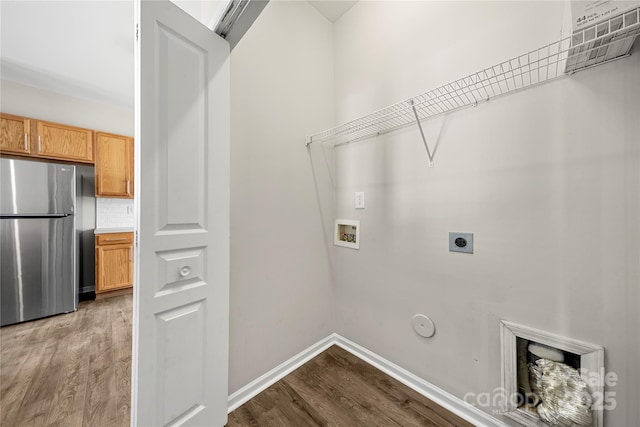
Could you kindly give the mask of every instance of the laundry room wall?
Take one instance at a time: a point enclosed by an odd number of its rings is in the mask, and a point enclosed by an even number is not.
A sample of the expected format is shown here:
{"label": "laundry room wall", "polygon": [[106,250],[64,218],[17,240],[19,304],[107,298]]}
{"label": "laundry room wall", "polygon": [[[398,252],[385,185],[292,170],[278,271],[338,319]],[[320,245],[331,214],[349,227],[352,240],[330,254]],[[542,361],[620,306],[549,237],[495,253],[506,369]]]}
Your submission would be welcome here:
{"label": "laundry room wall", "polygon": [[[640,361],[640,272],[640,46],[636,46],[632,56],[425,122],[425,135],[436,155],[431,169],[417,126],[336,148],[335,217],[361,221],[360,250],[335,247],[335,291],[337,332],[462,399],[468,393],[499,392],[501,373],[499,326],[503,319],[605,347],[606,371],[616,373],[620,381],[606,390],[615,393],[616,410],[605,411],[606,426],[639,425]],[[334,25],[336,124],[351,120],[557,40],[567,18],[563,2],[359,2]],[[474,232],[474,254],[449,253],[448,232]],[[418,312],[432,317],[437,334],[426,340],[412,330],[411,319]],[[365,191],[365,210],[354,210],[355,191]],[[499,408],[481,407],[489,413]]]}
{"label": "laundry room wall", "polygon": [[332,25],[307,2],[291,1],[271,1],[231,53],[231,229],[230,334],[229,393],[235,391],[336,330],[334,324],[331,258],[332,248],[327,242],[327,225],[333,222],[333,188],[326,164],[305,147],[305,135],[331,125],[333,121],[333,64]]}

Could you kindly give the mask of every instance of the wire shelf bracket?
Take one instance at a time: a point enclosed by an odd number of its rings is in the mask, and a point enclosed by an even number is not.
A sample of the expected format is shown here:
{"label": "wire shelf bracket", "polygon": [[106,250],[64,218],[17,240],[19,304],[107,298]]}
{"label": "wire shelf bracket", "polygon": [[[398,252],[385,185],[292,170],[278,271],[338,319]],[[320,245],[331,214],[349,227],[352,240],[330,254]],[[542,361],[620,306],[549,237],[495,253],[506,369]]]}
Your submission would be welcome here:
{"label": "wire shelf bracket", "polygon": [[418,95],[330,129],[306,137],[306,146],[318,142],[331,141],[337,145],[384,134],[409,125],[417,124],[429,158],[429,165],[433,167],[433,155],[425,138],[421,122],[448,113],[531,87],[627,56],[640,32],[640,6],[574,33],[570,36],[502,62]]}
{"label": "wire shelf bracket", "polygon": [[429,160],[429,167],[433,167],[433,160],[435,152],[432,154],[425,137],[421,122],[413,100],[409,101],[412,107],[413,112],[415,116],[416,122],[420,132]]}

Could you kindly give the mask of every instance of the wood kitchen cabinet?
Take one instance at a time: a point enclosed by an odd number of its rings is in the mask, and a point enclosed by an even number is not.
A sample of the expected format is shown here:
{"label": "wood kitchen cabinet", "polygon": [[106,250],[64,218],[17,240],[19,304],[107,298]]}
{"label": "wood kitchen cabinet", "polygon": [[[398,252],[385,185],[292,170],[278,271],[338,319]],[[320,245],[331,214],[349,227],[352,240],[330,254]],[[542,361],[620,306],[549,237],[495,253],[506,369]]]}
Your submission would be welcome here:
{"label": "wood kitchen cabinet", "polygon": [[129,137],[101,132],[96,132],[95,136],[96,152],[95,173],[96,197],[103,197],[133,198],[134,190],[134,152],[133,139]]}
{"label": "wood kitchen cabinet", "polygon": [[94,163],[93,131],[91,130],[43,121],[35,121],[36,137],[34,139],[35,147],[32,147],[32,155],[40,157],[86,163]]}
{"label": "wood kitchen cabinet", "polygon": [[61,160],[76,163],[94,163],[94,134],[93,130],[19,116],[4,113],[0,113],[0,153],[10,155],[25,156],[35,158]]}
{"label": "wood kitchen cabinet", "polygon": [[95,292],[98,294],[131,287],[133,286],[133,232],[126,233],[117,233],[97,234],[96,239],[96,285]]}
{"label": "wood kitchen cabinet", "polygon": [[30,154],[31,132],[31,120],[24,117],[0,113],[0,151],[15,154]]}

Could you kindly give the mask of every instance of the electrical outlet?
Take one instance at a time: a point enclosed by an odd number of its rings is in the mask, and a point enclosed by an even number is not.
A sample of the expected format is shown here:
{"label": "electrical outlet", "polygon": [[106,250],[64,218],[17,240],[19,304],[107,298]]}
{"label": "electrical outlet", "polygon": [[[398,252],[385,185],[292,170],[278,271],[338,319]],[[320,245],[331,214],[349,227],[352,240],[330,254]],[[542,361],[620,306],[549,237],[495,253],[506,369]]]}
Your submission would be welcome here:
{"label": "electrical outlet", "polygon": [[470,253],[471,255],[473,252],[473,233],[469,233],[449,232],[449,251],[454,252]]}
{"label": "electrical outlet", "polygon": [[364,209],[365,207],[364,192],[356,192],[355,195],[355,208],[358,209]]}

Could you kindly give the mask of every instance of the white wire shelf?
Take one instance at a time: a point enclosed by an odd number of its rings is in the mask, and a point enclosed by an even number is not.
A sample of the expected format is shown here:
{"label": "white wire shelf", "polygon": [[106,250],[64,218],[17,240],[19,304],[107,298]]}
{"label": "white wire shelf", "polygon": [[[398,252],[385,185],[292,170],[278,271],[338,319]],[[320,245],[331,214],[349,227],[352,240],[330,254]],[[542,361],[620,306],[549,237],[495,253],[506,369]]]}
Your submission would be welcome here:
{"label": "white wire shelf", "polygon": [[[629,55],[629,51],[640,32],[640,6],[625,13],[611,18],[598,24],[576,32],[571,36],[500,63],[388,107],[330,129],[308,136],[306,141],[307,145],[322,141],[331,141],[337,144],[344,143],[386,133],[417,122],[419,126],[421,121],[486,101],[493,98],[511,93]],[[433,160],[426,141],[424,141],[431,161]]]}

